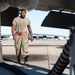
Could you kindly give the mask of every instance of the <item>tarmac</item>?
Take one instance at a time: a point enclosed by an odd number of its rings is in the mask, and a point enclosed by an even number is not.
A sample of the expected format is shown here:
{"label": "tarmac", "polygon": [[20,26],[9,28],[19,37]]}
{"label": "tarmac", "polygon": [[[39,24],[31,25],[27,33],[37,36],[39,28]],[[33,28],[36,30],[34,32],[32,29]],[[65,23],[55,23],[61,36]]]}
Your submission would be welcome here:
{"label": "tarmac", "polygon": [[[64,39],[64,40],[47,39],[36,39],[38,40],[34,39],[34,40],[32,43],[29,39],[29,49],[28,47],[29,55],[29,64],[28,66],[24,65],[24,60],[22,55],[21,58],[21,64],[17,64],[16,61],[17,63],[16,58],[16,56],[14,44],[14,40],[8,39],[10,40],[2,40],[2,46],[3,44],[2,49],[3,58],[6,60],[3,60],[5,63],[16,66],[18,68],[24,72],[28,75],[47,75],[49,71],[50,70],[51,70],[54,65],[55,64],[63,49],[64,45],[65,45],[67,40]],[[14,73],[10,72],[7,70],[1,67],[0,68],[0,74],[3,75],[8,75],[12,74],[10,75],[15,75]],[[69,64],[65,70],[64,69],[63,75],[69,75],[70,71],[69,68]],[[23,52],[20,53],[23,55]]]}

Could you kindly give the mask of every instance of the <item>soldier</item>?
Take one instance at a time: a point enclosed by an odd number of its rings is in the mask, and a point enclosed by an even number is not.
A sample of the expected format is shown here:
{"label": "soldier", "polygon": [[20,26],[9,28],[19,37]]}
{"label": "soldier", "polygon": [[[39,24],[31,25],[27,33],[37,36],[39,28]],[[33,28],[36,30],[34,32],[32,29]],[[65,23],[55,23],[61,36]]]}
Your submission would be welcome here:
{"label": "soldier", "polygon": [[17,63],[20,63],[21,49],[21,47],[23,51],[24,63],[24,64],[28,64],[28,49],[27,51],[28,45],[28,30],[31,36],[31,43],[33,41],[32,32],[31,26],[30,25],[30,21],[26,16],[26,10],[22,9],[21,10],[20,16],[19,16],[15,18],[14,19],[12,23],[12,31],[11,29],[13,38],[15,41],[15,46],[17,58]]}

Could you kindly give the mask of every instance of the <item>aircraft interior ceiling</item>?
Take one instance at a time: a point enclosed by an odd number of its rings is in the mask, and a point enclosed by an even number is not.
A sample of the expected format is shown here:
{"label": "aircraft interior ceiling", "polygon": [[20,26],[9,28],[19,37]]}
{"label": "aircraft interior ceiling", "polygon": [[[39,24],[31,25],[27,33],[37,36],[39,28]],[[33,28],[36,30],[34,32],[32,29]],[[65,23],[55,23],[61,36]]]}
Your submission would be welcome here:
{"label": "aircraft interior ceiling", "polygon": [[[69,1],[65,0],[39,0],[39,4],[35,10],[48,11],[51,11],[46,17],[45,17],[44,21],[43,21],[41,26],[53,27],[62,28],[66,28],[66,29],[70,27],[68,26],[72,26],[75,25],[75,21],[74,23],[75,17],[74,19],[75,15],[74,14],[70,14],[58,12],[53,12],[53,11],[50,10],[56,9],[54,10],[67,11],[75,12],[75,0],[67,0]],[[18,14],[19,9],[18,8],[10,7],[6,10],[1,12],[1,25],[4,26],[11,26],[13,18],[17,16]],[[9,2],[9,0],[8,0],[8,4]],[[30,2],[30,0],[27,1]]]}

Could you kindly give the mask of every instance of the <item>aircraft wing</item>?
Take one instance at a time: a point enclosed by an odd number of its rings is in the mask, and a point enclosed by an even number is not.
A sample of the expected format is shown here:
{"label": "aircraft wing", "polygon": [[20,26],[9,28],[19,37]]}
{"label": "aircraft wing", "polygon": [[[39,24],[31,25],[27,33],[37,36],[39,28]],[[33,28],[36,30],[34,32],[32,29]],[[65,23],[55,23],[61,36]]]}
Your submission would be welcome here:
{"label": "aircraft wing", "polygon": [[[46,16],[41,25],[41,26],[50,27],[60,28],[69,29],[70,26],[75,26],[75,14],[71,14],[74,13],[75,13],[75,0],[70,1],[72,0],[40,0],[39,6],[35,9],[37,10],[48,11],[50,11],[48,15]],[[72,12],[70,14],[66,13],[62,13],[62,11]],[[59,10],[59,12],[51,11],[54,9],[55,10]]]}

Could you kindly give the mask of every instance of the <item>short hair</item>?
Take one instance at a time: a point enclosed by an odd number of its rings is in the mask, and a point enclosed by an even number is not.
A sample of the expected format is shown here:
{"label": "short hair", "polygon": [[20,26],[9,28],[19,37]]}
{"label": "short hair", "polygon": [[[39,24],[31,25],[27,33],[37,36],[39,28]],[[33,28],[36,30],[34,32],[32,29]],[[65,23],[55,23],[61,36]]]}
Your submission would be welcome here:
{"label": "short hair", "polygon": [[23,11],[27,12],[26,11],[25,9],[20,9],[21,13]]}

